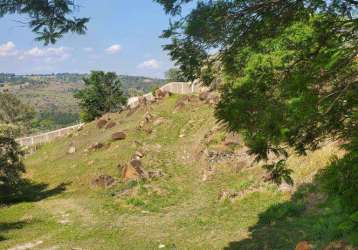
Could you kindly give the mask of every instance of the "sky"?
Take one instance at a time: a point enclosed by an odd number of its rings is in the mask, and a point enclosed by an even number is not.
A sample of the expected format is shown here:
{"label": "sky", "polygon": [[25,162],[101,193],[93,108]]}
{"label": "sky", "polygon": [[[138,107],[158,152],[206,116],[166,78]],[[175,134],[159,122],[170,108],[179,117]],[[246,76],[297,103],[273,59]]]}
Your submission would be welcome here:
{"label": "sky", "polygon": [[151,0],[76,0],[81,8],[74,14],[79,17],[91,17],[86,35],[67,34],[54,45],[45,46],[40,42],[35,41],[35,36],[27,26],[22,23],[27,20],[25,16],[8,15],[0,19],[0,72],[6,72],[20,74],[42,74],[67,72],[86,73],[92,70],[114,71],[119,74],[138,75],[152,77],[164,77],[164,72],[174,65],[161,46],[168,42],[159,37],[163,29],[168,27],[170,17],[165,14],[161,6]]}

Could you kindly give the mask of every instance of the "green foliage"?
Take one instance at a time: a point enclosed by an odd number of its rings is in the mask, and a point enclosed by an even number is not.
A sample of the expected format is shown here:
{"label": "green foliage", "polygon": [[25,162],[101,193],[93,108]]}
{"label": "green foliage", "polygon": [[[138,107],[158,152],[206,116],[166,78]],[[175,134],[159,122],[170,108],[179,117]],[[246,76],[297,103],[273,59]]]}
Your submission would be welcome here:
{"label": "green foliage", "polygon": [[20,181],[21,174],[25,172],[25,168],[21,160],[23,153],[19,148],[19,145],[15,141],[13,137],[5,136],[7,135],[0,134],[0,188],[2,192],[3,189],[8,190],[16,185]]}
{"label": "green foliage", "polygon": [[185,81],[185,79],[182,75],[179,69],[175,68],[173,68],[169,69],[166,73],[165,71],[165,77],[168,81],[177,82],[181,82]]}
{"label": "green foliage", "polygon": [[285,160],[281,160],[276,163],[272,164],[268,164],[263,167],[269,172],[270,176],[270,180],[277,184],[277,185],[281,185],[283,182],[284,181],[288,184],[293,185],[293,180],[291,177],[293,170],[286,168],[285,163],[286,165],[286,161]]}
{"label": "green foliage", "polygon": [[121,83],[118,77],[115,73],[110,72],[106,73],[102,71],[92,71],[90,75],[83,79],[85,83],[85,89],[81,90],[74,95],[80,102],[79,104],[82,110],[81,117],[84,121],[90,121],[108,112],[114,112],[121,111],[123,107],[127,102],[127,98],[124,94],[122,88]]}
{"label": "green foliage", "polygon": [[349,210],[353,212],[358,211],[358,199],[357,195],[358,191],[358,138],[354,136],[354,140],[350,143],[344,146],[347,148],[348,152],[342,159],[333,158],[330,165],[325,169],[321,171],[319,178],[322,184],[323,189],[327,192],[340,198],[342,206]]}
{"label": "green foliage", "polygon": [[76,5],[74,0],[48,0],[44,1],[34,0],[29,0],[25,1],[21,0],[0,0],[0,18],[7,14],[17,14],[26,15],[30,18],[28,24],[34,33],[37,35],[36,40],[43,41],[45,45],[51,43],[53,44],[65,34],[69,32],[80,34],[84,34],[87,28],[86,25],[90,18],[82,18],[72,17],[71,15],[78,6]]}
{"label": "green foliage", "polygon": [[33,108],[23,103],[17,98],[13,95],[9,93],[0,93],[0,126],[4,127],[12,127],[13,135],[16,136],[28,132],[31,126],[31,122],[35,115]]}
{"label": "green foliage", "polygon": [[260,216],[260,222],[265,224],[269,224],[272,222],[290,217],[298,217],[303,212],[305,208],[304,203],[300,202],[285,202],[287,203],[280,204],[276,204],[270,207],[265,213]]}
{"label": "green foliage", "polygon": [[[358,43],[357,1],[324,1],[318,0],[296,1],[200,1],[188,15],[181,16],[182,5],[193,1],[171,0],[156,0],[162,4],[167,12],[177,18],[163,33],[163,37],[172,39],[172,43],[164,47],[188,79],[202,78],[203,68],[208,67],[215,61],[222,65],[223,81],[221,88],[221,100],[216,109],[216,117],[228,125],[229,130],[243,132],[251,153],[257,155],[256,160],[267,160],[270,153],[287,157],[287,146],[294,148],[297,153],[305,154],[307,150],[316,150],[322,141],[328,138],[339,138],[346,141],[352,141],[353,131],[357,130],[357,98],[358,94],[357,81],[358,63],[357,59]],[[273,165],[267,169],[276,173],[287,174],[279,163],[280,171]],[[213,77],[209,75],[204,82],[209,84]]]}

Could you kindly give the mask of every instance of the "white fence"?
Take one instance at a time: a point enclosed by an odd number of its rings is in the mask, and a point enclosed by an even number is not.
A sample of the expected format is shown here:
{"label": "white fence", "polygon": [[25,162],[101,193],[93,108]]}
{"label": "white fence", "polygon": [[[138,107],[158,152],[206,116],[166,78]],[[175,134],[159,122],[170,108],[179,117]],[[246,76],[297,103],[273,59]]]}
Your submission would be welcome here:
{"label": "white fence", "polygon": [[17,143],[18,143],[22,146],[32,146],[45,143],[50,141],[56,138],[64,136],[69,134],[73,131],[79,129],[82,125],[83,127],[83,123],[81,124],[76,125],[69,127],[63,128],[58,130],[52,131],[45,133],[37,135],[26,137],[16,139]]}
{"label": "white fence", "polygon": [[[159,88],[163,91],[166,91],[171,93],[180,94],[185,94],[198,93],[203,90],[206,89],[201,86],[197,84],[192,84],[185,82],[171,82]],[[128,106],[132,108],[138,106],[140,101],[140,97],[132,97],[128,99]],[[142,96],[147,100],[151,100],[155,99],[151,92]]]}
{"label": "white fence", "polygon": [[[37,135],[21,138],[15,140],[22,146],[31,146],[45,143],[50,141],[56,138],[64,136],[70,134],[74,130],[78,129],[80,127],[84,124],[79,124],[74,126],[68,127],[53,131]],[[160,87],[161,90],[173,93],[180,94],[184,94],[197,93],[204,89],[197,84],[193,84],[182,82],[172,82]],[[128,99],[128,106],[133,108],[139,105],[139,97],[132,97]],[[150,93],[143,95],[143,97],[148,100],[153,100],[154,96]]]}

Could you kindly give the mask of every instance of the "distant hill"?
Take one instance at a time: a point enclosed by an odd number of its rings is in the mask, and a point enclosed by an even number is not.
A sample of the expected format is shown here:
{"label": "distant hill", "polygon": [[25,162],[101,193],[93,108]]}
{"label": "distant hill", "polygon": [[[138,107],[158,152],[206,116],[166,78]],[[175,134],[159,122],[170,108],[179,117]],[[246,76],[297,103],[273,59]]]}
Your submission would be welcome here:
{"label": "distant hill", "polygon": [[[18,75],[10,73],[0,73],[0,91],[8,91],[14,94],[24,102],[33,106],[38,113],[37,117],[33,124],[33,133],[43,131],[51,130],[71,125],[79,121],[79,108],[76,100],[73,96],[74,93],[84,87],[83,79],[87,74],[64,73],[45,75]],[[167,82],[162,79],[151,78],[139,76],[120,75],[122,85],[126,93],[130,96],[137,96],[149,92],[155,88],[163,85]]]}

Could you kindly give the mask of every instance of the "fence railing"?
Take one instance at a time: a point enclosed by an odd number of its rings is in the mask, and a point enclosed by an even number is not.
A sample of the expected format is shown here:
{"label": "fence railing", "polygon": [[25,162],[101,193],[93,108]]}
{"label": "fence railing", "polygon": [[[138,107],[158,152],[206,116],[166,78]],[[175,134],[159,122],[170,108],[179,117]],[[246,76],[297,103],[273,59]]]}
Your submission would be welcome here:
{"label": "fence railing", "polygon": [[53,131],[48,132],[37,135],[26,137],[16,139],[16,142],[22,146],[32,146],[45,143],[50,141],[56,138],[64,136],[69,134],[73,131],[79,129],[82,125],[83,127],[83,123],[80,124],[60,129]]}
{"label": "fence railing", "polygon": [[[45,143],[50,141],[56,138],[64,136],[70,134],[74,130],[78,129],[79,127],[83,126],[84,123],[64,128],[49,132],[37,135],[26,137],[15,139],[22,146],[32,146]],[[161,90],[173,93],[180,94],[187,94],[200,92],[202,89],[202,87],[197,85],[183,82],[172,82],[160,87]],[[127,105],[132,108],[138,106],[140,97],[130,97],[128,101]],[[150,92],[142,96],[148,100],[153,100],[154,96]]]}

